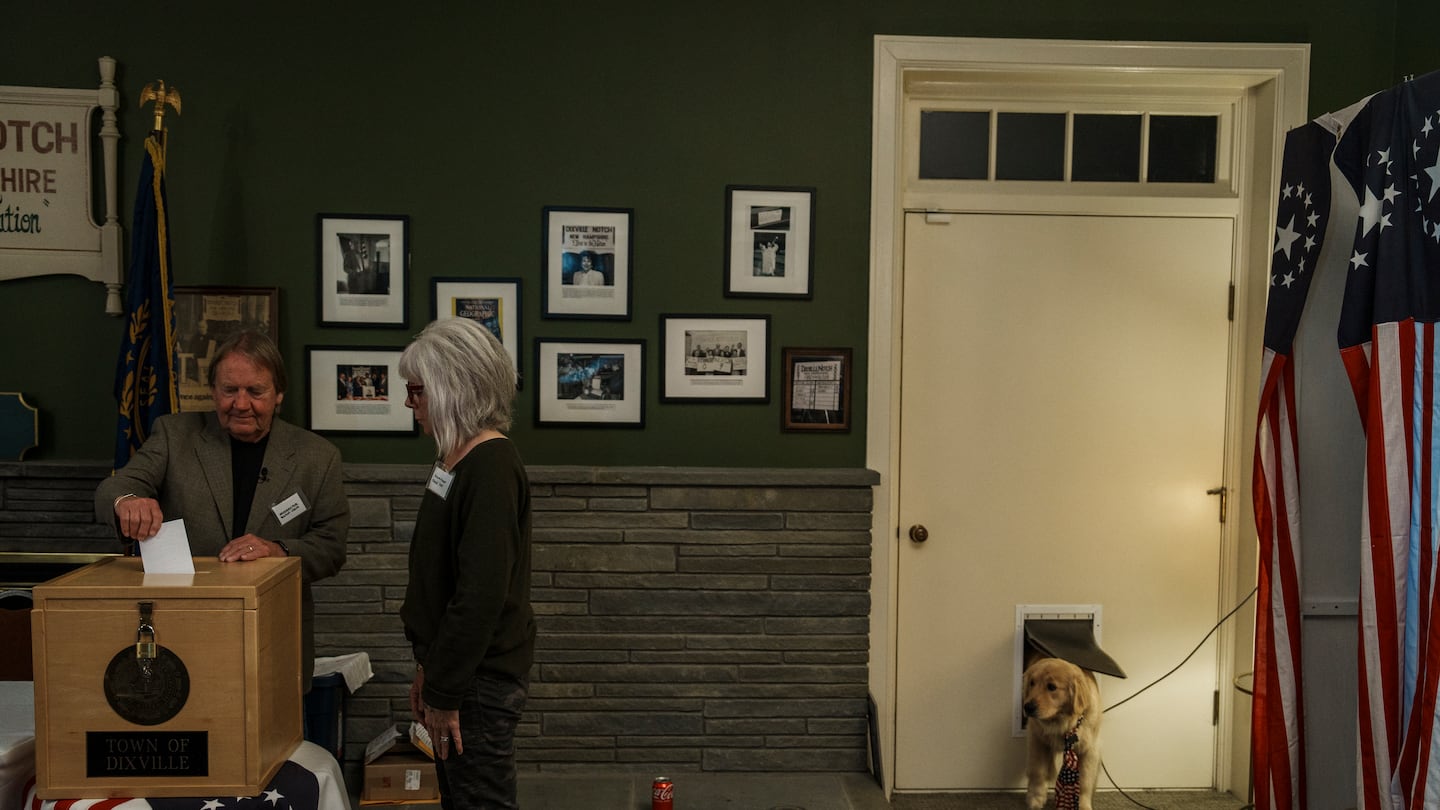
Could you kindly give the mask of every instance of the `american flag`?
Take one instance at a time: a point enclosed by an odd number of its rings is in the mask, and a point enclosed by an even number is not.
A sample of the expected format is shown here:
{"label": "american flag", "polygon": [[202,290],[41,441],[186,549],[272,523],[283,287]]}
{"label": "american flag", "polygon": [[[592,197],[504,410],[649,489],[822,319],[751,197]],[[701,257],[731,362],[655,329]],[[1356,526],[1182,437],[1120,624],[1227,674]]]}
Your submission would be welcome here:
{"label": "american flag", "polygon": [[1440,624],[1429,621],[1440,606],[1440,588],[1436,588],[1436,462],[1440,457],[1440,437],[1434,436],[1437,401],[1437,318],[1440,314],[1440,148],[1440,73],[1433,73],[1374,96],[1356,116],[1335,150],[1335,160],[1360,202],[1338,334],[1342,356],[1360,412],[1366,443],[1364,511],[1361,527],[1359,757],[1359,806],[1368,810],[1399,810],[1440,805],[1440,726],[1436,713],[1437,680],[1440,676]]}
{"label": "american flag", "polygon": [[129,798],[42,800],[35,796],[33,781],[28,786],[23,806],[27,810],[324,810],[337,807],[337,796],[322,795],[321,784],[314,771],[292,760],[282,763],[274,778],[259,795],[251,797]]}
{"label": "american flag", "polygon": [[1286,135],[1266,319],[1261,393],[1254,463],[1253,494],[1260,547],[1258,571],[1254,694],[1251,735],[1256,809],[1293,810],[1306,807],[1301,642],[1299,496],[1297,469],[1296,391],[1293,344],[1324,239],[1330,208],[1329,165],[1337,137],[1321,124],[1312,122]]}

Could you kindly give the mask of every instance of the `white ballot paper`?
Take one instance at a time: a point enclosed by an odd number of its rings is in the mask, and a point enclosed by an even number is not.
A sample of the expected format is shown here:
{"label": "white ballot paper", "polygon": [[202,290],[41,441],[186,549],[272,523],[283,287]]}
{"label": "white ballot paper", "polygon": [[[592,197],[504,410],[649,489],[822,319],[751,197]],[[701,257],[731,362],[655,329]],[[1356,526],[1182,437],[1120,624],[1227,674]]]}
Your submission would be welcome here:
{"label": "white ballot paper", "polygon": [[152,574],[194,574],[195,570],[183,518],[163,522],[156,535],[139,543],[144,571],[147,577]]}

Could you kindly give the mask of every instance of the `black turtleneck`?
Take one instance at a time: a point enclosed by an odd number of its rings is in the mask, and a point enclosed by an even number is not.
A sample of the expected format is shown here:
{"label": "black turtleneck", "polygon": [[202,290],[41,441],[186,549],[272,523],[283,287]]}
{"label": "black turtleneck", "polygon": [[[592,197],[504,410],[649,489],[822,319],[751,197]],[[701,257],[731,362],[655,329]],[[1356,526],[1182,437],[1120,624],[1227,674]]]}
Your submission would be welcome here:
{"label": "black turtleneck", "polygon": [[263,465],[269,433],[259,441],[253,443],[238,440],[231,436],[231,469],[233,485],[233,512],[234,520],[232,531],[234,538],[247,534],[247,521],[251,510],[258,481],[269,472]]}

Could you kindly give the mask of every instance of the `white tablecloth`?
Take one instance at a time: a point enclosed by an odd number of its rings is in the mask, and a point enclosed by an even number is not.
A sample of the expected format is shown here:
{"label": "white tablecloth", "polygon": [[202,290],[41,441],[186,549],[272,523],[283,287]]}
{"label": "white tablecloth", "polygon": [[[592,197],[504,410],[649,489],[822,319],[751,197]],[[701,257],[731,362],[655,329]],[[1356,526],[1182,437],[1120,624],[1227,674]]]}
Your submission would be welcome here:
{"label": "white tablecloth", "polygon": [[0,810],[19,810],[23,805],[26,790],[35,775],[35,741],[33,681],[0,681]]}

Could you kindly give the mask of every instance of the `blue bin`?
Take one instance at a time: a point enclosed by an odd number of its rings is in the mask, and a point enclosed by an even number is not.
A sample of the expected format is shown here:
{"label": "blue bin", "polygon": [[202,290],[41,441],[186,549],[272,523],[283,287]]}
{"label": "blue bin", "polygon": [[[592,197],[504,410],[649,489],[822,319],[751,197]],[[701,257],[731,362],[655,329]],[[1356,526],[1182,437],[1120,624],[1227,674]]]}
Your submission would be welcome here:
{"label": "blue bin", "polygon": [[337,672],[313,677],[311,691],[304,696],[304,738],[322,747],[340,762],[344,762],[345,724],[345,702],[348,695],[348,690],[343,676]]}

